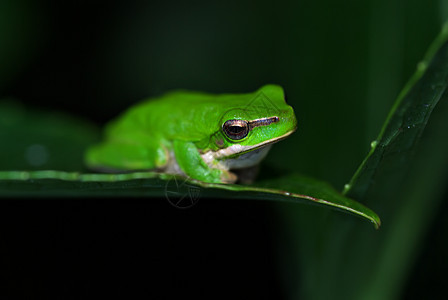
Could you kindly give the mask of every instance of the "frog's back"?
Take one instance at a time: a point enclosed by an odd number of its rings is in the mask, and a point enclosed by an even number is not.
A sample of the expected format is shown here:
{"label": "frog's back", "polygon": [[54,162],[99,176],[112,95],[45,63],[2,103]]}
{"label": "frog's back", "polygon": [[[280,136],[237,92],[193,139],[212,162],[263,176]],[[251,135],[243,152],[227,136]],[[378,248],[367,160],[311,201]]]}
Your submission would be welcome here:
{"label": "frog's back", "polygon": [[147,132],[164,134],[163,135],[171,138],[192,139],[200,139],[210,135],[219,129],[219,123],[224,113],[228,110],[242,104],[243,94],[239,95],[235,95],[225,94],[217,95],[200,92],[188,91],[172,91],[158,98],[151,98],[129,109],[121,119],[125,122],[132,122],[133,128],[141,128]]}
{"label": "frog's back", "polygon": [[[260,93],[266,94],[269,99],[274,100],[279,99],[283,102],[283,91],[281,87],[273,85],[267,85],[252,93],[238,94],[212,94],[201,92],[181,90],[173,91],[167,93],[157,98],[151,98],[144,101],[131,108],[121,117],[115,123],[111,124],[114,127],[129,128],[129,130],[140,130],[152,136],[153,137],[159,135],[169,139],[198,140],[208,137],[220,129],[222,118],[229,110],[241,110],[245,111],[254,108],[254,101]],[[254,111],[261,111],[257,107]]]}

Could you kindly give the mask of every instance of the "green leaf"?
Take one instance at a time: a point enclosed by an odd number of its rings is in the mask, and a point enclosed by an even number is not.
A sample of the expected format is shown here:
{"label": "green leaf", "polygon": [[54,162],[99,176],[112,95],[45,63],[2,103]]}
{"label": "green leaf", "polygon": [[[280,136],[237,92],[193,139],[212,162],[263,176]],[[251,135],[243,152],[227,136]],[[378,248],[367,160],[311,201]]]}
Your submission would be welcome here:
{"label": "green leaf", "polygon": [[445,130],[448,126],[448,23],[431,46],[425,58],[418,66],[416,72],[400,94],[371,150],[345,189],[345,194],[364,203],[380,213],[383,225],[380,231],[372,232],[349,220],[343,220],[334,214],[329,214],[316,225],[315,219],[323,216],[320,212],[302,212],[290,209],[282,211],[287,227],[295,244],[289,248],[291,252],[290,261],[297,259],[295,267],[301,271],[300,277],[305,279],[300,285],[296,282],[291,282],[291,290],[310,299],[398,299],[413,261],[417,254],[419,243],[439,205],[446,187],[448,164],[448,141]]}
{"label": "green leaf", "polygon": [[[276,174],[274,179],[264,179],[251,186],[235,185],[213,184],[177,177],[171,175],[147,172],[141,172],[122,174],[85,174],[77,172],[67,172],[59,170],[83,170],[82,155],[84,149],[98,137],[98,130],[85,122],[60,114],[27,110],[14,103],[0,103],[0,135],[5,144],[1,149],[2,157],[2,168],[12,170],[0,172],[0,196],[33,196],[37,197],[60,196],[133,196],[146,197],[151,196],[162,197],[167,196],[181,198],[188,196],[193,186],[199,187],[195,193],[206,197],[218,197],[240,199],[252,199],[315,204],[354,214],[371,221],[377,229],[380,224],[380,219],[374,212],[361,204],[342,195],[326,183],[297,174]],[[58,169],[31,171],[42,167]],[[179,186],[185,187],[182,191],[178,191]],[[21,139],[14,138],[21,135]],[[272,173],[271,169],[265,173]]]}
{"label": "green leaf", "polygon": [[[326,206],[357,215],[370,220],[377,229],[380,225],[380,219],[375,213],[361,204],[343,196],[326,183],[310,178],[296,174],[280,177],[274,180],[266,180],[258,183],[254,186],[249,186],[222,184],[212,184],[170,175],[151,172],[138,172],[123,174],[85,174],[56,171],[11,171],[7,172],[0,172],[0,195],[5,196],[74,196],[146,196],[173,197],[182,198],[186,196],[192,201],[196,200],[189,195],[194,185],[198,188],[195,196],[280,201],[299,203],[308,203]],[[279,186],[283,186],[284,190],[278,190]],[[180,186],[185,187],[179,192]]]}
{"label": "green leaf", "polygon": [[[396,105],[396,114],[403,119],[391,118],[383,130],[384,134],[382,138],[390,145],[381,152],[382,156],[378,163],[376,172],[371,177],[371,184],[364,195],[365,203],[379,209],[383,218],[390,225],[375,239],[379,246],[373,246],[367,256],[378,258],[370,270],[369,279],[358,293],[366,299],[398,299],[408,275],[408,271],[418,253],[420,242],[431,224],[431,219],[436,212],[443,198],[448,176],[448,141],[445,130],[448,126],[448,25],[446,22],[440,34],[430,47],[428,52],[413,78],[406,86],[400,96]],[[354,196],[365,191],[366,180],[361,179],[362,173],[360,178],[354,180],[354,186],[346,195]],[[370,169],[375,159],[368,157],[363,168]],[[394,122],[401,122],[401,129],[393,136]],[[364,239],[369,237],[365,234]]]}
{"label": "green leaf", "polygon": [[[406,166],[411,159],[416,146],[434,108],[442,97],[447,88],[448,68],[447,49],[446,41],[448,37],[448,23],[431,46],[423,61],[418,64],[417,70],[401,92],[390,112],[377,139],[371,143],[371,150],[356,172],[349,184],[345,186],[344,193],[358,199],[363,198],[368,189],[374,181],[375,176],[379,168],[386,164],[388,169],[395,169]],[[436,50],[440,50],[435,57]]]}

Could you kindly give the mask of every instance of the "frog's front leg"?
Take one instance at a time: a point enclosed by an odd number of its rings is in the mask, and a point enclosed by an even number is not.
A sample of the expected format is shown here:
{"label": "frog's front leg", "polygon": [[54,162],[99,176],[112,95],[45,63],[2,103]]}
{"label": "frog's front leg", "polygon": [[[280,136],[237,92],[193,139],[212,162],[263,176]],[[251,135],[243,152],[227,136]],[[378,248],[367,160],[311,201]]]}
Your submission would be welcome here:
{"label": "frog's front leg", "polygon": [[227,170],[223,169],[210,167],[202,158],[197,148],[194,143],[190,142],[178,141],[173,141],[173,148],[176,160],[179,166],[186,175],[195,179],[206,182],[215,183],[233,183],[237,180],[237,176]]}

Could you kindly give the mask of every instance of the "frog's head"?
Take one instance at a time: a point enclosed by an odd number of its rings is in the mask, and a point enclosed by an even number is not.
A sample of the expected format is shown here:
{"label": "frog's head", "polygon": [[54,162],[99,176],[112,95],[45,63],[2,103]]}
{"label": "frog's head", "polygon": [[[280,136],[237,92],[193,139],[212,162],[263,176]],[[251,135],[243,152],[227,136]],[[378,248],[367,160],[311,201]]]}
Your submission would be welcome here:
{"label": "frog's head", "polygon": [[283,89],[279,86],[275,85],[266,85],[253,93],[244,95],[245,99],[239,99],[232,103],[231,108],[225,112],[219,122],[220,130],[215,136],[214,141],[216,151],[214,157],[220,159],[237,157],[243,154],[263,147],[279,141],[285,138],[294,132],[297,126],[297,121],[292,107],[286,103]]}

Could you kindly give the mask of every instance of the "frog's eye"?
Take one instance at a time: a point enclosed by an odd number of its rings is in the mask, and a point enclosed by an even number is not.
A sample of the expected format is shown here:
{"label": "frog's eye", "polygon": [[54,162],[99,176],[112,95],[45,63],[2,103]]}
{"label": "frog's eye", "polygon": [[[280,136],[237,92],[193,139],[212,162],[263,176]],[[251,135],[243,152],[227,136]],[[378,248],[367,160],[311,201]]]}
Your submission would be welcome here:
{"label": "frog's eye", "polygon": [[240,140],[244,138],[248,135],[249,131],[249,126],[247,121],[243,120],[228,120],[222,126],[223,130],[227,137],[233,140]]}

